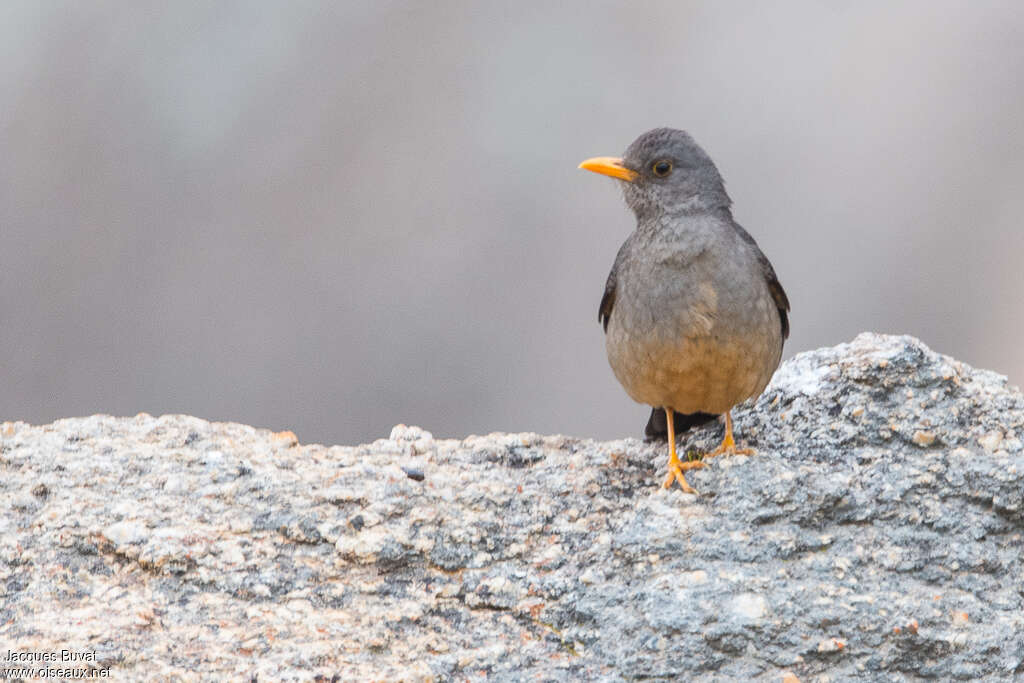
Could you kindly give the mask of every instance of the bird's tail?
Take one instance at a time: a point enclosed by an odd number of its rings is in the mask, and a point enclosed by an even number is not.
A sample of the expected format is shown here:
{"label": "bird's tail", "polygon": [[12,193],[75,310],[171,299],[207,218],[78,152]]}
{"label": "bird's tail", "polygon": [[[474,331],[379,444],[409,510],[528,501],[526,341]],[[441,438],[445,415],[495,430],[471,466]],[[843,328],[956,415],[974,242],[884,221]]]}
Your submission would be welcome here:
{"label": "bird's tail", "polygon": [[[667,441],[667,424],[665,412],[662,408],[653,408],[651,415],[644,431],[646,441]],[[692,414],[685,414],[674,412],[674,427],[677,436],[682,433],[694,427],[702,425],[717,418],[719,416],[700,412]]]}

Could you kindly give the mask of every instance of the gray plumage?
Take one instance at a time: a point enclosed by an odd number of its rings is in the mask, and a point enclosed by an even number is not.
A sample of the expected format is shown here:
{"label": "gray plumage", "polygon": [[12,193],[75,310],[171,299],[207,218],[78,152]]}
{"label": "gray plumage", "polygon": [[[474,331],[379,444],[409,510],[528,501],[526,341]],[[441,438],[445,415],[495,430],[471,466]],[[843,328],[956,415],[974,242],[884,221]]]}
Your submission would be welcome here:
{"label": "gray plumage", "polygon": [[663,127],[644,134],[627,149],[621,165],[637,174],[632,181],[621,183],[627,204],[637,216],[637,228],[620,248],[608,279],[598,315],[606,330],[606,350],[612,370],[631,398],[641,403],[685,413],[723,414],[736,404],[761,393],[780,362],[783,343],[789,333],[789,303],[772,267],[751,236],[734,221],[722,178],[709,156],[684,132]]}

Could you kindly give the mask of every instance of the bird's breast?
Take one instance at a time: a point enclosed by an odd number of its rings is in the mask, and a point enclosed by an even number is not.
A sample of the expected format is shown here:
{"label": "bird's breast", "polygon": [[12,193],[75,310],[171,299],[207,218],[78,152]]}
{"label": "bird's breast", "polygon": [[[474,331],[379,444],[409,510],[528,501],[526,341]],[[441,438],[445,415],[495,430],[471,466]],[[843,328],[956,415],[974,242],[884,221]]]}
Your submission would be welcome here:
{"label": "bird's breast", "polygon": [[741,275],[743,269],[734,269],[696,259],[685,265],[667,263],[649,259],[638,268],[629,268],[620,274],[619,292],[607,332],[606,346],[609,362],[617,378],[634,400],[657,407],[670,407],[681,412],[723,413],[738,403],[761,392],[779,363],[782,343],[778,315],[764,281]]}

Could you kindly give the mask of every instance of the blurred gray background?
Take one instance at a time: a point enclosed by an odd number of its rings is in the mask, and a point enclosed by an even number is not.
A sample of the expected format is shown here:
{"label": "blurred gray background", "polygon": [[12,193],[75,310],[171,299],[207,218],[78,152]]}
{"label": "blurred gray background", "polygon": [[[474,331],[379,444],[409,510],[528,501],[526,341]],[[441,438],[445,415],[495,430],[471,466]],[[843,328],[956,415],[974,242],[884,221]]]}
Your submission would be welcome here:
{"label": "blurred gray background", "polygon": [[415,423],[446,437],[498,430],[556,432],[605,438],[640,435],[648,410],[627,398],[607,366],[597,309],[609,266],[634,223],[612,181],[576,169],[583,157],[620,154],[641,131],[663,124],[688,129],[709,152],[727,180],[737,218],[759,240],[791,297],[793,333],[785,354],[848,340],[861,330],[912,333],[944,353],[1024,380],[1024,270],[1024,4],[1012,2],[563,3],[257,2],[7,2],[0,9],[0,418],[44,422],[71,415],[180,412],[295,431],[304,442],[351,443],[379,438],[398,422]]}

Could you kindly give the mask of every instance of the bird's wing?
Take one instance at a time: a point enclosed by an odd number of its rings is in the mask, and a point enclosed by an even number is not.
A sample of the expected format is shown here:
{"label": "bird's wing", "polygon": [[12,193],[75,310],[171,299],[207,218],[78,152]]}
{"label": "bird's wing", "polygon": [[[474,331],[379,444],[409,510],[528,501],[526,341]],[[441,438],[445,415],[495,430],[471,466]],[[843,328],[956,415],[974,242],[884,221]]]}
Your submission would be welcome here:
{"label": "bird's wing", "polygon": [[779,312],[781,322],[782,336],[784,340],[788,338],[790,330],[789,319],[790,304],[787,296],[771,264],[763,253],[759,249],[760,256],[760,260],[770,292]]}
{"label": "bird's wing", "polygon": [[614,305],[616,296],[617,276],[621,263],[625,257],[629,240],[627,239],[620,248],[617,254],[615,261],[607,279],[605,289],[600,303],[598,319],[606,333]]}
{"label": "bird's wing", "polygon": [[751,245],[754,249],[756,254],[769,291],[778,310],[780,318],[782,335],[783,340],[787,339],[790,331],[789,320],[790,302],[769,260],[760,249],[753,237],[737,223],[733,222],[733,225],[742,239]]}
{"label": "bird's wing", "polygon": [[616,280],[616,270],[613,268],[607,279],[604,293],[600,302],[598,319],[606,333],[615,300]]}

